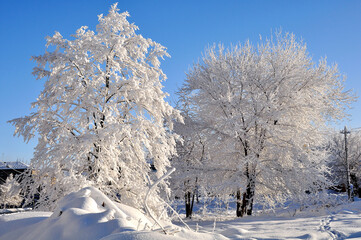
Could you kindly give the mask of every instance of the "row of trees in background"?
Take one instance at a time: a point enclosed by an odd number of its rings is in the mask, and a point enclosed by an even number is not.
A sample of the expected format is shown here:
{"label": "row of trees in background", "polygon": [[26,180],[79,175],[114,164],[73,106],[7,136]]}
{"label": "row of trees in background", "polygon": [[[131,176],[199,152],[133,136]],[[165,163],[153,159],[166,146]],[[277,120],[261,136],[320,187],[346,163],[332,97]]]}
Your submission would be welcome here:
{"label": "row of trees in background", "polygon": [[[255,201],[272,207],[289,199],[301,198],[307,192],[315,192],[330,185],[326,173],[332,174],[327,166],[327,150],[323,144],[327,121],[343,119],[345,110],[355,98],[343,89],[343,78],[339,73],[336,66],[329,67],[324,59],[315,64],[307,52],[305,44],[296,41],[294,35],[278,33],[255,47],[250,42],[225,50],[222,46],[210,48],[200,62],[194,65],[179,93],[179,112],[166,102],[161,82],[167,78],[160,68],[159,58],[168,55],[164,47],[135,33],[137,27],[126,20],[128,13],[119,13],[115,3],[107,16],[100,15],[96,33],[84,27],[79,29],[72,40],[64,39],[59,33],[47,38],[48,53],[32,58],[38,63],[33,72],[37,79],[46,78],[44,89],[33,106],[34,112],[30,115],[9,121],[16,127],[15,133],[27,141],[38,133],[39,139],[31,164],[32,171],[27,174],[22,182],[28,202],[35,196],[40,196],[38,203],[40,207],[53,208],[59,198],[86,185],[96,186],[114,199],[141,209],[147,190],[153,181],[163,175],[172,163],[177,169],[172,178],[172,188],[176,194],[185,196],[187,216],[191,216],[194,199],[199,192],[219,196],[234,195],[237,201],[237,216],[251,215]],[[153,211],[161,214],[160,190],[169,194],[168,184],[164,181],[150,198]],[[155,171],[151,171],[150,164],[154,165]]]}
{"label": "row of trees in background", "polygon": [[[197,128],[190,128],[189,119],[185,118],[185,125],[180,124],[176,124],[175,131],[183,133],[185,143],[177,145],[178,156],[174,158],[172,164],[176,166],[178,170],[172,178],[172,194],[178,198],[184,197],[185,208],[187,217],[191,217],[195,203],[199,203],[200,198],[206,201],[213,198],[217,198],[225,203],[233,197],[237,197],[235,188],[230,188],[234,183],[229,180],[231,174],[237,171],[233,169],[227,168],[227,163],[220,164],[210,153],[206,139],[197,135]],[[346,160],[345,153],[345,142],[344,135],[337,130],[329,129],[325,136],[324,141],[318,147],[322,146],[322,149],[326,150],[322,159],[325,169],[326,183],[323,188],[313,189],[316,191],[314,197],[321,197],[317,193],[321,190],[331,190],[341,193],[347,193],[348,179],[349,176],[351,187],[351,198],[354,196],[361,198],[361,132],[351,130],[347,140],[348,150],[348,160]],[[311,193],[308,188],[304,188],[297,197],[286,196],[285,200],[299,201],[299,203],[308,205],[302,200],[309,201]],[[261,201],[263,196],[257,195],[258,203],[262,204],[266,207],[272,207],[269,202]],[[329,201],[324,204],[330,205]]]}

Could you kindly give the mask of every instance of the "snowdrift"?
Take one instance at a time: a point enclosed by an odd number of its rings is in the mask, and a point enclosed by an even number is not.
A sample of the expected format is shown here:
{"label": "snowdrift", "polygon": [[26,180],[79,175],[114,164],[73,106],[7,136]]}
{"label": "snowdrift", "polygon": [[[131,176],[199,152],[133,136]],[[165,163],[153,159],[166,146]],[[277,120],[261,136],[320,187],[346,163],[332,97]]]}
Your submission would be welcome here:
{"label": "snowdrift", "polygon": [[10,214],[0,219],[0,240],[24,239],[31,240],[73,240],[77,239],[96,240],[116,240],[120,239],[124,240],[150,240],[154,239],[161,240],[172,239],[176,240],[187,239],[211,240],[215,239],[219,240],[228,239],[220,235],[208,233],[198,233],[167,223],[162,223],[166,229],[168,234],[164,234],[158,226],[150,219],[138,210],[128,206],[120,204],[116,204],[96,188],[88,187],[77,192],[71,193],[60,200],[56,208],[52,214],[47,216],[43,214],[41,218],[34,213],[28,213],[28,219],[24,221],[24,215],[18,219],[16,214]]}

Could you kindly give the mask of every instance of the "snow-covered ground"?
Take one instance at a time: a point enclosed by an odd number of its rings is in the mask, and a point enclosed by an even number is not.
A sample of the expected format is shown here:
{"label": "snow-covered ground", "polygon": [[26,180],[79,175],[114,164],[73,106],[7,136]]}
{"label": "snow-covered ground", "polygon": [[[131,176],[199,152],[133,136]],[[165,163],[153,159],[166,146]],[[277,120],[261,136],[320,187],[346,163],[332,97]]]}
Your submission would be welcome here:
{"label": "snow-covered ground", "polygon": [[264,217],[260,216],[256,217],[247,217],[239,219],[220,221],[205,221],[201,222],[193,221],[188,221],[187,224],[193,229],[198,228],[201,233],[202,231],[211,232],[215,229],[214,232],[222,235],[230,239],[354,239],[361,239],[361,202],[357,202],[356,204],[352,204],[352,210],[350,210],[344,205],[345,209],[322,216],[296,217]]}
{"label": "snow-covered ground", "polygon": [[111,202],[106,196],[96,189],[92,188],[86,188],[76,193],[72,193],[61,200],[54,212],[23,212],[0,215],[0,240],[20,239],[35,240],[63,240],[67,239],[108,240],[132,239],[139,240],[161,240],[172,239],[176,240],[189,239],[195,240],[234,239],[361,239],[361,201],[357,201],[326,210],[324,214],[315,214],[311,215],[306,213],[301,217],[279,216],[254,216],[237,219],[213,218],[203,221],[196,217],[186,223],[194,230],[187,230],[181,222],[175,222],[176,225],[164,221],[160,223],[168,234],[164,234],[160,226],[137,210],[128,206]]}
{"label": "snow-covered ground", "polygon": [[217,240],[227,239],[220,235],[209,233],[199,233],[173,225],[171,222],[159,221],[159,224],[149,218],[139,211],[131,207],[121,204],[116,204],[98,190],[92,187],[88,187],[76,192],[69,194],[59,201],[57,206],[54,212],[27,212],[7,214],[0,215],[0,240],[67,240],[116,240],[120,239],[124,240],[154,240],[171,239],[180,240],[184,239]]}

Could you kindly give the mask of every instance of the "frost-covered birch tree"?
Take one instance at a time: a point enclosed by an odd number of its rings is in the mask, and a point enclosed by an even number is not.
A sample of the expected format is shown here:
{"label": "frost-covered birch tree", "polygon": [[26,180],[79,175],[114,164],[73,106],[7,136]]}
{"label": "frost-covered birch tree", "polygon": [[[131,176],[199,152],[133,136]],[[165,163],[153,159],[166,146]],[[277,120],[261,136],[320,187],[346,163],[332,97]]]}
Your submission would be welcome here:
{"label": "frost-covered birch tree", "polygon": [[[27,116],[9,121],[16,127],[15,134],[24,137],[26,142],[38,133],[39,137],[31,164],[32,172],[31,177],[23,181],[31,191],[29,195],[33,195],[40,191],[40,202],[42,206],[52,207],[58,198],[71,191],[77,190],[86,184],[98,187],[110,196],[132,206],[141,207],[150,175],[150,160],[156,169],[156,177],[162,176],[170,164],[169,159],[175,152],[176,135],[172,133],[172,120],[181,118],[179,113],[165,101],[166,94],[162,90],[162,82],[167,78],[160,68],[160,59],[168,55],[165,47],[136,33],[138,27],[127,21],[128,12],[120,13],[115,3],[106,16],[98,15],[99,23],[94,32],[86,27],[79,28],[69,41],[58,32],[47,38],[47,50],[45,54],[33,58],[37,64],[33,72],[37,79],[45,79],[44,89],[32,106],[34,112]],[[169,189],[165,183],[160,188]],[[153,195],[152,199],[157,200],[157,194]]]}
{"label": "frost-covered birch tree", "polygon": [[325,158],[325,153],[320,146],[324,141],[323,131],[326,127],[328,121],[340,119],[345,116],[345,110],[354,98],[343,86],[344,78],[338,71],[337,66],[328,66],[325,58],[315,65],[306,49],[306,45],[295,40],[294,35],[278,33],[254,47],[250,42],[224,50],[223,46],[209,48],[200,62],[195,64],[188,74],[185,82],[180,92],[189,105],[193,105],[193,114],[204,127],[203,134],[207,135],[207,143],[213,145],[209,152],[212,162],[234,168],[235,172],[227,181],[237,198],[237,216],[251,215],[255,199],[270,205],[283,202],[291,197],[299,197],[306,192],[315,191],[327,184]]}

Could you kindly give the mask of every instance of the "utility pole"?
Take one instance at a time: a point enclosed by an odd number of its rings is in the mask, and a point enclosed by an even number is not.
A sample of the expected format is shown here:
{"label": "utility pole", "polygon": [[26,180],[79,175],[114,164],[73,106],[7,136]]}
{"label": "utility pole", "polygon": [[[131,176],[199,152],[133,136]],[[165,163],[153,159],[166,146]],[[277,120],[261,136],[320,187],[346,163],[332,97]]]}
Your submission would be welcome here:
{"label": "utility pole", "polygon": [[350,173],[349,168],[348,153],[348,149],[347,134],[350,134],[350,131],[347,131],[347,127],[345,126],[343,131],[340,132],[343,134],[344,134],[345,148],[345,159],[346,165],[347,183],[347,188],[348,200],[351,201],[352,201],[351,190]]}

